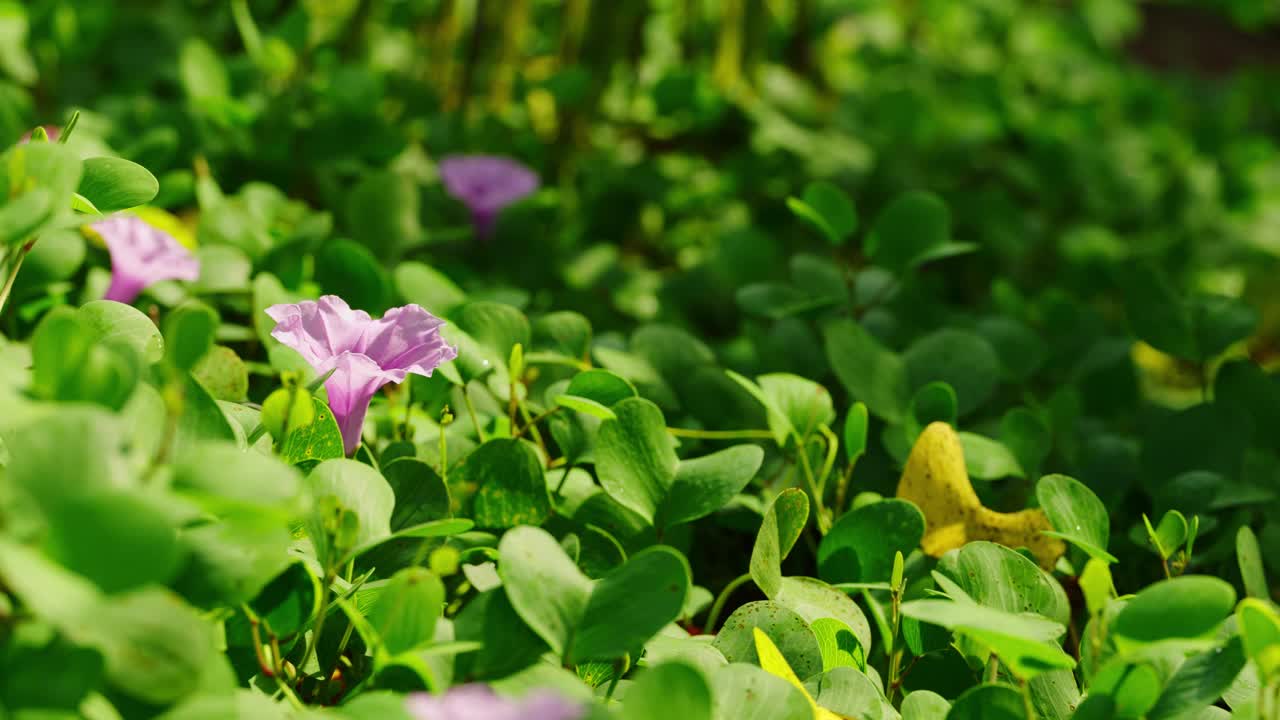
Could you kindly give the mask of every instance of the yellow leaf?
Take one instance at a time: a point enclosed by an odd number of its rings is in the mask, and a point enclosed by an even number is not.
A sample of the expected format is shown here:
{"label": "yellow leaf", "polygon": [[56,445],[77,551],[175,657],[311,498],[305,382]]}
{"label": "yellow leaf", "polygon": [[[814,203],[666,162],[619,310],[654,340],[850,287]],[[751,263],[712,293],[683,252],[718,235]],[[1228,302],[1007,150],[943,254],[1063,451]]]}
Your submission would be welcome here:
{"label": "yellow leaf", "polygon": [[1046,515],[1039,508],[1010,513],[999,513],[983,506],[975,491],[968,475],[959,438],[949,424],[934,421],[921,433],[912,449],[899,483],[897,497],[916,503],[925,516],[926,530],[920,546],[927,554],[937,557],[970,541],[992,541],[1014,548],[1027,547],[1042,567],[1050,570],[1065,551],[1065,545],[1061,540],[1042,534],[1052,528]]}
{"label": "yellow leaf", "polygon": [[753,631],[758,658],[761,668],[770,673],[785,680],[799,690],[805,697],[813,709],[815,720],[845,720],[842,716],[818,705],[771,639],[757,626]]}
{"label": "yellow leaf", "polygon": [[197,244],[194,232],[178,217],[162,209],[149,206],[134,208],[131,212],[148,224],[171,235],[181,244],[189,249],[195,249]]}

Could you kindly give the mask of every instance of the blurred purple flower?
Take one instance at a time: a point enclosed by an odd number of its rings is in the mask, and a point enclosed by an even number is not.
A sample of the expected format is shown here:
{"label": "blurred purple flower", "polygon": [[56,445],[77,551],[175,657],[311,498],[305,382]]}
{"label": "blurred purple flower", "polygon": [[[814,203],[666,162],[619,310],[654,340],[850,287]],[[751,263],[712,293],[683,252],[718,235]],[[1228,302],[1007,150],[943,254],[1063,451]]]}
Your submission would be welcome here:
{"label": "blurred purple flower", "polygon": [[[45,125],[44,128],[50,142],[57,142],[60,135],[61,129],[55,125]],[[31,141],[34,131],[33,129],[22,136],[18,144],[25,144]]]}
{"label": "blurred purple flower", "polygon": [[409,713],[416,720],[578,720],[584,716],[584,708],[549,692],[542,691],[533,693],[518,701],[498,696],[484,685],[470,684],[453,688],[443,695],[431,695],[420,693],[410,695],[406,702]]}
{"label": "blurred purple flower", "polygon": [[477,234],[483,237],[491,234],[498,215],[506,207],[536,191],[540,185],[538,176],[529,168],[514,160],[501,156],[472,155],[444,157],[439,164],[440,175],[449,194],[465,204],[471,212]]}
{"label": "blurred purple flower", "polygon": [[190,251],[167,233],[152,226],[137,217],[126,215],[119,215],[93,224],[90,228],[101,236],[110,253],[112,266],[112,279],[104,299],[131,304],[146,287],[163,280],[177,280],[194,281],[199,277],[200,264]]}
{"label": "blurred purple flower", "polygon": [[317,301],[275,305],[265,311],[277,323],[271,336],[299,352],[319,375],[335,370],[325,383],[330,407],[342,433],[346,452],[349,456],[359,444],[365,416],[372,397],[387,383],[401,383],[410,372],[429,377],[436,367],[455,358],[458,351],[446,343],[438,329],[445,323],[416,304],[388,310],[380,320],[374,320],[364,311],[351,309],[345,301],[335,296],[323,296]]}

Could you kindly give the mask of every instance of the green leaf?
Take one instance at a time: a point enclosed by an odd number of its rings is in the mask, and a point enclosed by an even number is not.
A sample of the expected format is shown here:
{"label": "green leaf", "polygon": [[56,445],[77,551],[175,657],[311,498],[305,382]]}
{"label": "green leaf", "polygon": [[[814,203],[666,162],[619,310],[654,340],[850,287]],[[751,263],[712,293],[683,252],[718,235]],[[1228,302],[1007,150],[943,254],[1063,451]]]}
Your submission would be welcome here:
{"label": "green leaf", "polygon": [[1083,550],[1091,557],[1114,563],[1118,560],[1107,551],[1110,532],[1110,521],[1105,505],[1087,486],[1068,476],[1055,474],[1043,477],[1036,486],[1036,497],[1056,531],[1056,536],[1070,542]]}
{"label": "green leaf", "polygon": [[596,583],[592,590],[578,629],[572,641],[570,656],[573,662],[613,659],[622,656],[639,647],[680,616],[690,583],[690,572],[686,561],[675,549],[664,546],[654,546],[634,555],[624,564]]}
{"label": "green leaf", "polygon": [[39,76],[37,66],[27,48],[28,22],[27,12],[21,4],[6,2],[0,5],[0,69],[5,73],[23,85],[31,86],[37,82]]}
{"label": "green leaf", "polygon": [[418,262],[410,261],[399,263],[393,270],[394,283],[399,296],[409,303],[417,304],[428,309],[435,314],[447,316],[453,310],[466,301],[466,295],[452,280],[432,267]]}
{"label": "green leaf", "polygon": [[1235,589],[1223,580],[1205,576],[1188,575],[1158,582],[1144,589],[1128,602],[1110,626],[1111,633],[1134,643],[1152,643],[1167,639],[1201,638],[1212,632],[1231,611],[1236,599]]}
{"label": "green leaf", "polygon": [[273,632],[283,639],[288,640],[304,630],[319,610],[319,604],[321,593],[320,580],[311,573],[303,562],[293,562],[257,593],[250,604],[254,612],[271,625]]}
{"label": "green leaf", "polygon": [[213,346],[214,337],[219,321],[217,314],[213,309],[202,303],[188,302],[174,309],[165,320],[165,346],[167,361],[174,367],[183,371],[192,370]]}
{"label": "green leaf", "polygon": [[1249,526],[1244,525],[1237,531],[1236,542],[1237,559],[1247,596],[1260,599],[1270,599],[1270,591],[1266,576],[1260,549],[1256,535]]}
{"label": "green leaf", "polygon": [[[82,162],[77,153],[65,145],[53,143],[29,143],[11,147],[0,154],[0,189],[11,204],[20,195],[40,190],[48,193],[50,205],[53,209],[53,218],[59,217],[61,209],[70,207],[71,198],[81,178]],[[29,205],[26,211],[19,212],[20,217],[31,218],[31,210]],[[15,241],[29,239],[19,236]],[[35,201],[38,206],[43,201]]]}
{"label": "green leaf", "polygon": [[290,464],[297,464],[307,462],[322,462],[326,460],[345,458],[345,450],[340,430],[333,414],[327,405],[318,398],[310,397],[313,408],[313,417],[310,423],[295,427],[292,423],[285,439],[278,449],[278,453],[281,459]]}
{"label": "green leaf", "polygon": [[957,402],[954,390],[945,382],[935,381],[924,385],[917,390],[911,401],[907,417],[909,437],[915,438],[924,427],[935,421],[947,423],[954,426],[957,418]]}
{"label": "green leaf", "polygon": [[1127,662],[1122,658],[1115,658],[1095,674],[1090,687],[1090,694],[1108,697],[1114,702],[1113,717],[1144,717],[1159,699],[1162,684],[1160,675],[1152,665],[1145,663],[1132,664]]}
{"label": "green leaf", "polygon": [[31,341],[33,395],[39,398],[69,402],[91,402],[113,409],[120,409],[130,399],[141,373],[140,360],[131,349],[98,343],[98,333],[84,322],[78,312],[62,306],[49,312],[37,327]]}
{"label": "green leaf", "polygon": [[814,710],[802,691],[786,681],[754,665],[732,664],[718,669],[712,677],[713,697],[717,700],[714,709],[714,720],[814,720]]}
{"label": "green leaf", "polygon": [[620,376],[607,370],[591,369],[574,375],[565,391],[567,395],[589,399],[608,409],[625,399],[638,396],[633,385]]}
{"label": "green leaf", "polygon": [[836,718],[880,718],[884,720],[898,716],[893,707],[884,697],[875,680],[862,671],[850,666],[828,669],[821,674],[808,679],[804,684],[807,692],[813,696],[820,707],[835,713],[835,715],[825,715],[824,720]]}
{"label": "green leaf", "polygon": [[592,355],[599,365],[619,375],[635,388],[640,396],[650,399],[664,409],[675,409],[679,407],[679,400],[668,382],[648,360],[635,354],[623,351],[603,345],[599,344],[592,347]]}
{"label": "green leaf", "polygon": [[621,401],[612,406],[617,418],[602,423],[597,436],[596,469],[603,489],[617,502],[652,523],[676,477],[678,460],[666,428],[666,422],[661,410],[650,401],[638,397]]}
{"label": "green leaf", "polygon": [[214,345],[210,350],[191,370],[193,375],[210,393],[215,399],[228,402],[241,403],[247,399],[249,387],[248,368],[244,361],[230,348],[222,345]]}
{"label": "green leaf", "polygon": [[1144,519],[1148,532],[1149,538],[1160,555],[1165,558],[1172,557],[1187,540],[1189,531],[1188,523],[1182,513],[1175,510],[1170,510],[1164,514],[1156,527],[1152,529],[1145,515]]}
{"label": "green leaf", "polygon": [[413,457],[401,457],[382,466],[382,473],[395,494],[395,507],[390,522],[392,530],[396,531],[426,522],[451,517],[451,505],[448,487],[433,467],[421,460]]}
{"label": "green leaf", "polygon": [[[387,170],[364,173],[356,186],[347,193],[345,209],[347,227],[352,228],[354,239],[381,261],[392,261],[408,248],[421,241],[425,234],[420,221],[420,193],[412,180],[405,175]],[[427,307],[433,311],[444,312],[444,308]]]}
{"label": "green leaf", "polygon": [[799,677],[807,678],[822,671],[823,663],[821,651],[815,636],[802,616],[780,604],[767,601],[749,602],[738,608],[726,621],[712,643],[730,663],[759,663],[753,631],[757,628],[765,632],[781,652],[786,661]]}
{"label": "green leaf", "polygon": [[1041,417],[1027,408],[1015,407],[1004,414],[1001,419],[999,437],[1000,441],[1012,452],[1018,464],[1030,478],[1040,475],[1040,467],[1052,448],[1053,438],[1049,428]]}
{"label": "green leaf", "polygon": [[559,394],[553,399],[556,404],[563,407],[590,415],[602,420],[616,420],[616,414],[608,407],[588,398],[565,394]]}
{"label": "green leaf", "polygon": [[535,664],[548,650],[548,644],[530,628],[512,606],[505,589],[499,588],[483,592],[467,603],[453,622],[457,640],[481,642],[482,646],[479,651],[459,656],[457,660],[457,675],[467,678],[505,677]]}
{"label": "green leaf", "polygon": [[1064,626],[1045,617],[1029,613],[1016,614],[980,605],[937,599],[923,599],[906,602],[901,607],[904,616],[957,631],[975,630],[1006,635],[1044,643],[1057,640],[1065,631]]}
{"label": "green leaf", "polygon": [[1009,686],[997,684],[984,684],[969,689],[957,698],[946,716],[946,720],[1025,720],[1026,714],[1021,693],[1016,689]]}
{"label": "green leaf", "polygon": [[815,620],[809,625],[818,642],[823,661],[823,670],[827,671],[837,667],[853,667],[864,673],[866,669],[866,650],[850,628],[844,623],[834,618],[826,617]]}
{"label": "green leaf", "polygon": [[54,639],[46,644],[42,642],[23,642],[20,631],[11,640],[4,657],[0,661],[0,700],[7,708],[40,708],[42,712],[64,711],[68,718],[77,716],[76,710],[91,692],[102,686],[104,679],[103,661],[99,653],[90,648],[78,646],[64,639]]}
{"label": "green leaf", "polygon": [[802,199],[788,198],[787,204],[791,211],[814,226],[834,245],[842,245],[857,228],[857,216],[853,205],[846,194],[833,184],[823,181],[815,181],[806,186]]}
{"label": "green leaf", "polygon": [[542,638],[557,656],[565,656],[585,611],[592,591],[592,585],[548,532],[532,527],[523,526],[512,529],[504,535],[499,545],[499,569],[510,604],[529,627]]}
{"label": "green leaf", "polygon": [[788,555],[808,521],[809,507],[809,497],[799,488],[790,488],[780,493],[765,513],[754,544],[749,566],[752,579],[767,597],[773,597],[782,589],[781,561]]}
{"label": "green leaf", "polygon": [[832,583],[888,581],[892,570],[895,553],[900,552],[907,556],[918,546],[925,530],[925,517],[915,505],[905,500],[889,499],[860,507],[844,515],[833,525],[819,545],[817,557],[820,577]]}
{"label": "green leaf", "polygon": [[892,423],[901,422],[905,416],[909,399],[907,370],[902,358],[884,347],[860,325],[850,320],[838,320],[823,327],[824,343],[828,362],[838,378],[855,400],[863,402],[872,413]]}
{"label": "green leaf", "polygon": [[183,403],[173,441],[172,452],[175,457],[180,457],[199,443],[212,440],[233,441],[237,439],[235,430],[217,402],[204,387],[188,372],[183,379]]}
{"label": "green leaf", "polygon": [[451,476],[451,482],[475,491],[472,497],[472,516],[479,527],[486,528],[507,528],[519,525],[539,525],[552,513],[546,481],[536,452],[530,444],[519,439],[499,438],[488,441],[469,454],[455,475]]}
{"label": "green leaf", "polygon": [[680,462],[674,479],[655,517],[655,526],[666,527],[696,520],[722,508],[748,485],[761,466],[764,456],[763,450],[756,445],[739,445],[702,457]]}
{"label": "green leaf", "polygon": [[709,347],[687,330],[675,326],[662,324],[647,324],[635,330],[630,339],[629,351],[652,366],[668,382],[676,384],[700,367],[713,365],[716,357]]}
{"label": "green leaf", "polygon": [[[322,462],[314,468],[308,478],[317,505],[311,524],[311,539],[317,546],[317,553],[322,559],[328,557],[333,561],[355,548],[379,541],[391,535],[390,523],[395,501],[393,491],[382,476],[374,469],[357,461],[340,458]],[[326,527],[325,504],[320,501],[329,496],[335,498],[341,511],[352,514],[358,522],[348,547],[332,547],[328,545],[322,528]]]}
{"label": "green leaf", "polygon": [[814,578],[800,577],[783,577],[779,591],[772,600],[794,611],[810,623],[826,618],[837,620],[852,632],[866,653],[871,650],[871,631],[867,619],[857,604],[844,592]]}
{"label": "green leaf", "polygon": [[83,172],[78,187],[78,193],[91,203],[101,215],[144,205],[155,198],[159,190],[159,183],[147,169],[126,159],[115,157],[93,157],[83,161]]}
{"label": "green leaf", "polygon": [[1183,358],[1193,358],[1197,356],[1190,313],[1179,292],[1174,288],[1165,275],[1149,264],[1135,264],[1122,269],[1120,280],[1130,327],[1135,335],[1156,349]]}
{"label": "green leaf", "polygon": [[951,222],[949,210],[941,199],[931,193],[920,191],[908,191],[897,196],[877,217],[865,241],[864,249],[875,263],[900,275],[914,265],[928,258],[930,254],[950,242]]}
{"label": "green leaf", "polygon": [[0,205],[0,247],[24,242],[29,239],[44,225],[54,217],[56,209],[52,193],[44,188],[37,187],[10,200],[6,204]]}
{"label": "green leaf", "polygon": [[711,720],[713,706],[710,686],[700,670],[691,665],[676,660],[651,666],[642,673],[628,689],[620,716],[620,720],[669,720],[674,717],[683,720]]}
{"label": "green leaf", "polygon": [[966,544],[959,551],[954,579],[975,602],[1011,613],[1033,612],[1065,625],[1070,621],[1070,604],[1063,588],[1052,576],[1022,554],[1002,545],[990,542],[980,541]]}
{"label": "green leaf", "polygon": [[868,411],[866,405],[861,402],[855,402],[847,414],[843,431],[843,439],[847,460],[851,463],[855,462],[866,452],[868,420]]}
{"label": "green leaf", "polygon": [[[767,400],[766,407],[772,411],[769,416],[770,426],[776,437],[784,437],[788,432],[780,432],[783,428],[803,439],[816,432],[819,427],[834,423],[836,416],[831,395],[822,385],[802,377],[785,373],[765,374],[757,378],[761,392]],[[779,416],[786,421],[782,428],[777,428]]]}
{"label": "green leaf", "polygon": [[6,445],[13,448],[24,448],[22,452],[13,454],[5,471],[5,482],[27,494],[42,508],[48,511],[83,494],[131,486],[128,475],[121,473],[123,460],[120,451],[122,440],[118,417],[100,408],[70,405],[58,409],[56,413],[18,424],[5,432],[3,438]]}
{"label": "green leaf", "polygon": [[[287,720],[287,710],[283,704],[275,702],[268,696],[257,690],[238,690],[233,693],[219,694],[199,694],[177,705],[159,717],[163,720],[213,720],[233,717],[245,720]],[[393,714],[382,714],[389,720],[409,720],[408,716],[398,717]],[[353,714],[345,717],[365,717]],[[371,694],[359,696],[364,699]],[[361,703],[366,706],[370,703]]]}
{"label": "green leaf", "polygon": [[386,652],[393,655],[417,649],[432,641],[437,620],[443,615],[446,595],[443,583],[436,575],[421,567],[408,567],[399,571],[381,588],[366,615],[370,623],[376,630]]}
{"label": "green leaf", "polygon": [[960,416],[967,415],[984,404],[996,388],[1000,377],[1000,359],[992,347],[981,335],[965,330],[945,328],[917,339],[902,356],[911,387],[919,389],[932,382],[944,382],[954,390],[957,402],[957,411]]}
{"label": "green leaf", "polygon": [[315,257],[315,273],[316,281],[324,292],[342,297],[352,308],[364,310],[375,316],[379,315],[390,306],[391,291],[390,280],[378,259],[366,248],[351,241],[339,239],[327,242]]}
{"label": "green leaf", "polygon": [[455,312],[453,318],[457,325],[497,359],[504,370],[513,347],[518,344],[528,348],[531,340],[531,326],[526,316],[515,307],[503,303],[484,301],[474,301],[464,305]]}
{"label": "green leaf", "polygon": [[187,39],[181,49],[179,59],[179,76],[187,96],[194,101],[222,100],[230,97],[230,81],[226,70],[216,51],[202,40],[192,36]]}
{"label": "green leaf", "polygon": [[556,311],[539,316],[532,324],[532,334],[535,347],[544,348],[550,346],[550,351],[575,359],[585,359],[589,354],[592,335],[592,327],[590,321],[579,313],[571,311]]}
{"label": "green leaf", "polygon": [[114,598],[97,608],[92,617],[84,619],[95,627],[90,631],[91,642],[101,650],[106,661],[108,677],[112,684],[131,697],[155,705],[169,704],[195,691],[207,666],[214,660],[213,629],[210,623],[168,591],[154,588]]}
{"label": "green leaf", "polygon": [[1025,472],[1009,449],[1000,442],[975,433],[962,431],[957,433],[963,450],[966,469],[971,478],[990,480],[1011,477],[1025,477]]}
{"label": "green leaf", "polygon": [[227,513],[216,522],[207,522],[183,531],[181,538],[182,548],[188,559],[181,574],[173,583],[173,588],[190,601],[204,607],[232,606],[250,600],[269,582],[287,568],[290,562],[289,547],[292,540],[288,520],[280,518],[276,511],[242,509]]}
{"label": "green leaf", "polygon": [[149,584],[166,585],[177,572],[182,556],[171,519],[160,504],[142,495],[124,492],[98,492],[69,498],[47,514],[48,525],[45,546],[50,556],[70,570],[90,579],[105,592],[114,593],[136,589]]}
{"label": "green leaf", "polygon": [[1178,717],[1206,708],[1215,703],[1229,688],[1247,663],[1241,636],[1234,635],[1218,648],[1195,655],[1182,664],[1168,681],[1155,705],[1145,716],[1151,720]]}
{"label": "green leaf", "polygon": [[1239,630],[1246,653],[1256,666],[1263,681],[1271,682],[1280,670],[1280,652],[1276,651],[1280,643],[1280,615],[1269,602],[1253,598],[1246,598],[1240,605],[1236,612]]}
{"label": "green leaf", "polygon": [[98,342],[118,343],[135,351],[139,357],[148,364],[158,362],[164,355],[164,343],[160,331],[146,315],[129,305],[106,300],[96,300],[85,304],[78,311],[79,318],[92,333]]}
{"label": "green leaf", "polygon": [[927,690],[917,690],[907,694],[902,701],[901,710],[902,717],[914,720],[946,720],[951,707],[950,703],[939,694]]}
{"label": "green leaf", "polygon": [[1192,323],[1197,359],[1207,360],[1220,354],[1232,345],[1251,336],[1259,323],[1259,316],[1253,307],[1238,299],[1212,295],[1194,295],[1187,299],[1188,310]]}

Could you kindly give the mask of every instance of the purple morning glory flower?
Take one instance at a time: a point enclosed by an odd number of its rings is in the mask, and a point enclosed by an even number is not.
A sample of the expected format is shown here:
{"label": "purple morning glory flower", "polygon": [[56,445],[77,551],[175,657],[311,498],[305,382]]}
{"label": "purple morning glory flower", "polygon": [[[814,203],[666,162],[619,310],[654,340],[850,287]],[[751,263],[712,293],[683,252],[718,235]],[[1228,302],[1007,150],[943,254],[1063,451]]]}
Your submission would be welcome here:
{"label": "purple morning glory flower", "polygon": [[144,288],[163,280],[180,280],[193,281],[198,278],[200,266],[198,260],[172,236],[134,216],[120,215],[92,224],[91,228],[102,237],[110,253],[112,265],[112,280],[104,298],[127,304],[132,303]]}
{"label": "purple morning glory flower", "polygon": [[514,700],[497,696],[485,685],[471,684],[453,688],[443,695],[431,695],[420,693],[410,695],[406,702],[409,713],[416,720],[578,720],[584,716],[584,708],[549,692],[535,692],[519,700]]}
{"label": "purple morning glory flower", "polygon": [[498,156],[473,155],[444,157],[439,164],[440,175],[449,194],[469,207],[478,236],[488,236],[492,232],[495,221],[503,209],[537,190],[540,183],[537,175],[527,167],[512,159]]}
{"label": "purple morning glory flower", "polygon": [[338,296],[323,296],[319,300],[272,306],[265,311],[277,324],[271,335],[298,352],[320,374],[335,370],[325,383],[330,407],[342,433],[346,452],[349,456],[359,444],[364,420],[370,401],[379,389],[388,383],[401,383],[410,372],[429,377],[436,367],[455,358],[458,351],[446,343],[438,329],[445,323],[416,304],[390,309],[378,321],[362,310],[353,310]]}

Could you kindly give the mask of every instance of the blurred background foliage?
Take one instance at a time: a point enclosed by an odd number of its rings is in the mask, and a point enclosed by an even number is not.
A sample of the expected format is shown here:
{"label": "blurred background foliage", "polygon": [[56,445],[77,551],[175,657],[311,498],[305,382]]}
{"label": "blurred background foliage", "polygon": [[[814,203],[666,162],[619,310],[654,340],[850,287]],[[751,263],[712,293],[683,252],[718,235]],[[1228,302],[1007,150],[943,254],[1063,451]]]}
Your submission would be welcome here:
{"label": "blurred background foliage", "polygon": [[[74,143],[102,145],[151,169],[162,182],[157,204],[184,218],[206,266],[198,290],[219,297],[227,321],[220,332],[264,375],[262,351],[251,349],[263,277],[278,279],[281,292],[333,292],[376,312],[406,298],[436,308],[460,297],[506,301],[534,317],[567,307],[588,316],[596,344],[644,355],[645,392],[686,425],[759,427],[759,407],[726,389],[722,371],[687,372],[708,357],[743,373],[792,372],[861,395],[837,366],[844,348],[823,332],[832,319],[854,318],[878,343],[903,351],[912,390],[942,378],[955,387],[966,424],[996,437],[1030,413],[1052,438],[1028,451],[1032,467],[1070,470],[1111,502],[1168,508],[1164,481],[1190,471],[1219,472],[1206,504],[1243,509],[1223,522],[1239,526],[1276,501],[1280,469],[1274,441],[1204,409],[1223,357],[1248,358],[1267,371],[1280,357],[1280,93],[1280,6],[1271,0],[964,0],[33,0],[0,3],[0,139],[15,140],[36,123],[62,123],[73,108],[83,112]],[[512,155],[538,170],[545,189],[505,214],[494,239],[478,242],[437,179],[436,159],[460,151]],[[935,215],[941,236],[977,250],[896,274],[870,261],[866,238],[894,199],[913,189],[933,192],[946,205]],[[33,252],[5,331],[22,337],[45,310],[95,286],[94,247],[70,241],[41,243]],[[854,200],[856,242],[832,244],[787,209],[813,180],[828,180]],[[858,481],[890,493],[906,438],[886,431]],[[1176,305],[1196,351],[1142,324]],[[1247,406],[1258,380],[1251,368],[1226,389]],[[1220,439],[1230,445],[1207,463],[1187,443],[1213,446]],[[1264,543],[1280,545],[1280,524],[1263,531]],[[1026,484],[1010,485],[1015,507],[1027,498]],[[453,281],[422,274],[418,260]],[[939,328],[964,329],[960,343]]]}

